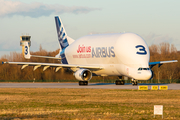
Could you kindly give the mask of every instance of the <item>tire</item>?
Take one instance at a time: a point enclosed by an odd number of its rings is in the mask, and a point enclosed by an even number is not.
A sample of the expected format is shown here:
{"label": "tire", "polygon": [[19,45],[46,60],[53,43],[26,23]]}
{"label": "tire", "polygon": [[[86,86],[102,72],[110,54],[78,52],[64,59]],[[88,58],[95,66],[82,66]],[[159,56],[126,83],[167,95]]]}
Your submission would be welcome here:
{"label": "tire", "polygon": [[88,85],[88,81],[79,81],[79,86]]}
{"label": "tire", "polygon": [[83,85],[83,81],[79,81],[79,86]]}
{"label": "tire", "polygon": [[116,80],[115,83],[117,85],[121,85],[121,81],[120,80]]}
{"label": "tire", "polygon": [[84,83],[84,85],[88,85],[88,81],[83,81]]}
{"label": "tire", "polygon": [[125,83],[125,81],[123,79],[121,82],[121,85],[124,85]]}

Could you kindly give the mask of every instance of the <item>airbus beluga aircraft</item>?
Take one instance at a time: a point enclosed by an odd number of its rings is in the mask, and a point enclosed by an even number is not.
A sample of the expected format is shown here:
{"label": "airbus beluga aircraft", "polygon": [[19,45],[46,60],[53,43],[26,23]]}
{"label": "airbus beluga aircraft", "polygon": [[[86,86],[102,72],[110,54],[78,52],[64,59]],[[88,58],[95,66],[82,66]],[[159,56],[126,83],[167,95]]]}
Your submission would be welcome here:
{"label": "airbus beluga aircraft", "polygon": [[22,69],[28,66],[34,66],[34,71],[39,67],[44,67],[43,71],[50,67],[55,67],[57,72],[61,68],[68,68],[74,71],[74,75],[77,80],[79,80],[79,85],[88,85],[88,81],[91,80],[92,76],[117,76],[120,78],[114,82],[118,85],[124,85],[125,81],[121,79],[123,75],[124,76],[131,78],[133,86],[138,84],[138,80],[149,80],[154,77],[151,68],[157,64],[160,66],[164,63],[178,62],[175,60],[165,61],[153,62],[149,62],[150,56],[150,52],[148,46],[142,37],[134,33],[122,33],[104,34],[88,35],[75,40],[67,36],[67,35],[61,20],[60,17],[56,16],[55,19],[59,44],[60,48],[61,48],[59,54],[54,57],[31,55],[29,50],[29,46],[27,42],[23,46],[24,51],[23,53],[26,59],[30,59],[32,57],[38,57],[54,59],[61,59],[61,64],[53,63],[46,63],[24,62],[2,62],[4,63],[22,65]]}

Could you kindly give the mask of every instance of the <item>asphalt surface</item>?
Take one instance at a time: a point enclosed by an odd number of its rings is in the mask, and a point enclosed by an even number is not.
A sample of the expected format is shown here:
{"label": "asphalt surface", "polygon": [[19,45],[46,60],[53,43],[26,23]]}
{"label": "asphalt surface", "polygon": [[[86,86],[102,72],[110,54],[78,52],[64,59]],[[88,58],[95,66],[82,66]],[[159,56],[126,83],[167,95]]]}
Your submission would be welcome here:
{"label": "asphalt surface", "polygon": [[0,88],[81,88],[98,89],[138,89],[138,86],[144,86],[144,85],[148,86],[149,89],[151,89],[151,86],[168,86],[168,89],[171,90],[180,90],[180,84],[140,84],[137,86],[132,86],[132,84],[128,83],[124,85],[116,85],[113,83],[89,83],[89,85],[87,86],[79,86],[79,84],[77,83],[0,83]]}

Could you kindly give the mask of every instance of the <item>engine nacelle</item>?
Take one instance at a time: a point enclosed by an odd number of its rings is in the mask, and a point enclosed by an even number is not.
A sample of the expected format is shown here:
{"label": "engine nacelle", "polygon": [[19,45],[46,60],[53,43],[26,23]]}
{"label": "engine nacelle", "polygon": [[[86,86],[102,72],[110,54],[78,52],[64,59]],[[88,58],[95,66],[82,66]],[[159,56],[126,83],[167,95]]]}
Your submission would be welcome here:
{"label": "engine nacelle", "polygon": [[90,70],[86,69],[81,69],[77,70],[74,74],[74,75],[77,80],[84,81],[89,81],[92,77],[92,72]]}

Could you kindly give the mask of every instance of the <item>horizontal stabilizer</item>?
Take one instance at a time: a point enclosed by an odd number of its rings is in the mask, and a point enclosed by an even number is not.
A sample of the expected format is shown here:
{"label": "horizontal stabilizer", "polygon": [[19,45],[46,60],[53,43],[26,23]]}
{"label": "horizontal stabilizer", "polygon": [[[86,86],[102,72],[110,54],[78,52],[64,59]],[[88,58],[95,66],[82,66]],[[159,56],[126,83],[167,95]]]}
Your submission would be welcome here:
{"label": "horizontal stabilizer", "polygon": [[149,62],[149,64],[150,68],[151,68],[158,64],[158,66],[159,68],[162,64],[167,63],[171,63],[178,62],[178,60],[171,60],[169,61],[163,61],[153,62]]}

